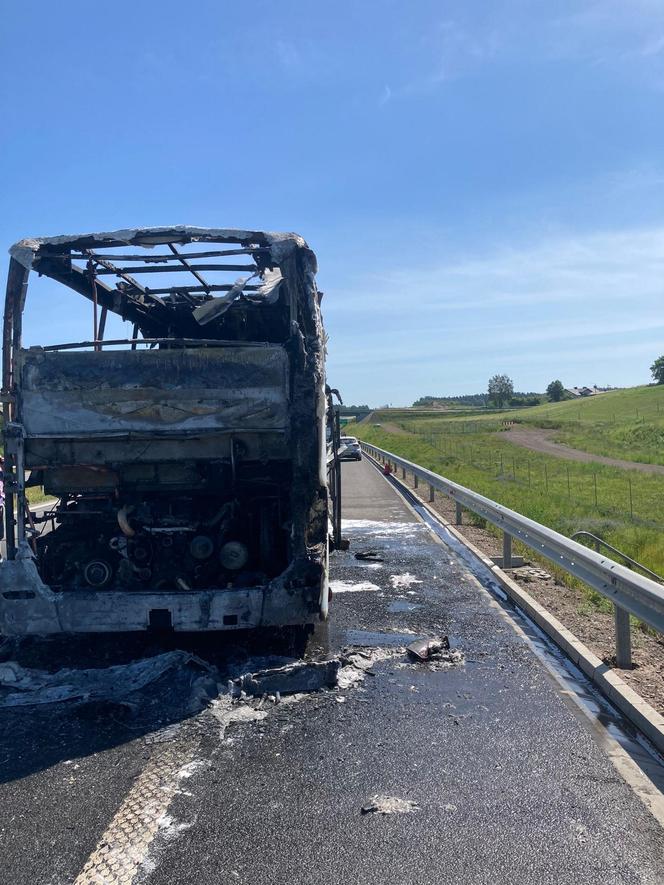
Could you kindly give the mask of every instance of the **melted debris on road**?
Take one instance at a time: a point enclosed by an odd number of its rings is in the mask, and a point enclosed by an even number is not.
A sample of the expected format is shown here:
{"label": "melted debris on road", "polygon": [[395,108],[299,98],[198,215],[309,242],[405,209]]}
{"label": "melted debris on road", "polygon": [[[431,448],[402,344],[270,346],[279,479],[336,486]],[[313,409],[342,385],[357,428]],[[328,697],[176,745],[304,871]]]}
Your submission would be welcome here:
{"label": "melted debris on road", "polygon": [[464,655],[462,651],[450,647],[450,643],[447,635],[440,638],[418,640],[407,646],[406,650],[411,658],[416,661],[422,663],[434,663],[445,664],[450,666],[463,663],[464,659]]}
{"label": "melted debris on road", "polygon": [[321,661],[301,661],[278,668],[267,669],[252,673],[246,673],[231,683],[231,690],[235,696],[240,696],[242,692],[255,697],[278,693],[283,694],[309,692],[334,687],[337,683],[337,677],[340,665],[339,660]]}
{"label": "melted debris on road", "polygon": [[416,801],[387,796],[375,796],[360,809],[362,814],[378,813],[383,815],[399,813],[412,813],[419,811],[419,806]]}
{"label": "melted debris on road", "polygon": [[169,670],[186,668],[192,671],[192,687],[201,676],[207,680],[214,671],[213,667],[197,656],[183,651],[174,651],[126,664],[122,664],[104,668],[79,669],[63,668],[54,673],[24,667],[15,661],[8,661],[0,664],[0,707],[28,706],[67,702],[113,701],[139,690],[162,677]]}

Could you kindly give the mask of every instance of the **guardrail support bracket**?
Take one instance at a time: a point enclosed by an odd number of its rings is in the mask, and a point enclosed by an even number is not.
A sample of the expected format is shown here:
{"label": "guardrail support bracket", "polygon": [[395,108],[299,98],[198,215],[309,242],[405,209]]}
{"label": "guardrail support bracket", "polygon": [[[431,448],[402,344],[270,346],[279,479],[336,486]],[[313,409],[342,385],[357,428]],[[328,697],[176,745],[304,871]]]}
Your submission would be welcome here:
{"label": "guardrail support bracket", "polygon": [[512,536],[505,532],[503,532],[503,568],[512,568]]}
{"label": "guardrail support bracket", "polygon": [[616,659],[617,667],[621,669],[632,669],[631,643],[630,621],[628,612],[618,605],[614,605],[615,623]]}

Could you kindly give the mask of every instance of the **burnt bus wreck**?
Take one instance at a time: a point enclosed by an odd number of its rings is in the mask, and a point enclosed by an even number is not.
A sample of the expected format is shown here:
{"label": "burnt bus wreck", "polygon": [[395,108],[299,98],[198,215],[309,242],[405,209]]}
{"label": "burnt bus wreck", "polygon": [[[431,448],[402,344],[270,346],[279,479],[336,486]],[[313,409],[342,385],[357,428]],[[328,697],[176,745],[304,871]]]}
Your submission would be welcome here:
{"label": "burnt bus wreck", "polygon": [[[147,630],[151,627],[198,631],[311,624],[327,614],[328,466],[326,447],[330,417],[324,377],[324,342],[314,254],[297,235],[179,226],[24,240],[12,247],[4,317],[3,380],[7,558],[0,564],[0,633],[8,635]],[[22,318],[31,271],[50,278],[88,299],[91,336],[88,341],[22,348]],[[27,507],[26,488],[39,485],[58,502],[35,514]],[[130,338],[104,338],[110,313],[132,324]]]}

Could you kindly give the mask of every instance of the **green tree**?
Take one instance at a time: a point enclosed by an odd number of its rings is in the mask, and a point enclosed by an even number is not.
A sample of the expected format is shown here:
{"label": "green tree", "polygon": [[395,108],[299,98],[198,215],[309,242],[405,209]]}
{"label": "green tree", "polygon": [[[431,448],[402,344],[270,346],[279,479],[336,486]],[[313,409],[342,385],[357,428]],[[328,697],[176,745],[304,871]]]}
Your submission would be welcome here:
{"label": "green tree", "polygon": [[488,384],[488,396],[499,409],[504,403],[508,403],[514,394],[513,381],[506,375],[495,375],[490,378]]}
{"label": "green tree", "polygon": [[664,354],[654,361],[650,368],[651,373],[653,378],[657,384],[664,384]]}
{"label": "green tree", "polygon": [[564,398],[565,390],[560,380],[554,380],[547,386],[546,391],[549,401],[554,402],[559,402]]}

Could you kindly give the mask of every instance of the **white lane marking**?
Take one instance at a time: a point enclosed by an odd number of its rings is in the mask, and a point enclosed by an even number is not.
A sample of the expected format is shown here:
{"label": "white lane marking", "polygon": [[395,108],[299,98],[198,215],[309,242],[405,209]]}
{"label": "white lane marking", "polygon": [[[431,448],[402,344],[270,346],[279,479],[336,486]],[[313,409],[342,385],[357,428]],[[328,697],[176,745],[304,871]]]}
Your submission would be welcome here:
{"label": "white lane marking", "polygon": [[136,779],[125,799],[74,882],[74,885],[131,885],[148,858],[150,847],[155,837],[164,826],[169,826],[171,821],[167,811],[173,798],[178,792],[181,779],[191,776],[197,745],[190,742],[185,745],[180,743],[160,748],[158,753],[151,758],[143,772]]}

